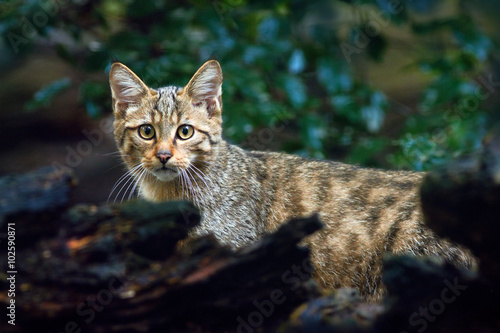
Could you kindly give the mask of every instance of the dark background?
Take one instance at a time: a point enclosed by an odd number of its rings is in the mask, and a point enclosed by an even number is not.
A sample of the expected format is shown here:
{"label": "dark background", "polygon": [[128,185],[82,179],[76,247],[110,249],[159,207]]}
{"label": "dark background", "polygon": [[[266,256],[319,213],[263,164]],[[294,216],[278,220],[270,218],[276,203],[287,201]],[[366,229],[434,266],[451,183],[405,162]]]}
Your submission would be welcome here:
{"label": "dark background", "polygon": [[[113,58],[123,62],[151,86],[184,85],[202,63],[211,58],[218,59],[223,69],[224,133],[227,139],[250,149],[280,150],[311,157],[333,159],[362,165],[395,169],[428,170],[438,168],[461,156],[477,153],[500,117],[498,110],[500,82],[498,1],[417,0],[313,1],[248,1],[240,0],[184,1],[53,0],[35,1],[0,1],[0,134],[0,175],[25,172],[47,165],[73,169],[80,181],[72,201],[101,202],[107,200],[113,185],[124,172],[109,127],[112,116],[107,74]],[[114,192],[111,200],[127,199],[128,195]]]}

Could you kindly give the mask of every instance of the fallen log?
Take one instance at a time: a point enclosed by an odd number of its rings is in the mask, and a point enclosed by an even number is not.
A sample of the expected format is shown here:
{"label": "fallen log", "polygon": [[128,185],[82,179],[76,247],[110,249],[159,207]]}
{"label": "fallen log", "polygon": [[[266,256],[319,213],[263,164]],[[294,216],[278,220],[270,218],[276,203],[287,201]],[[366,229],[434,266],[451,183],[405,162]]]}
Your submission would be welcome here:
{"label": "fallen log", "polygon": [[[304,238],[321,227],[317,217],[292,221],[259,242],[238,252],[234,252],[220,245],[210,236],[190,242],[177,252],[176,244],[187,237],[188,230],[199,222],[199,214],[190,204],[177,202],[157,204],[140,201],[133,201],[122,205],[78,205],[59,216],[57,234],[53,237],[46,237],[17,253],[17,266],[20,272],[17,276],[16,307],[17,324],[14,331],[33,331],[40,327],[55,332],[75,331],[90,332],[140,332],[166,329],[184,331],[194,329],[206,331],[214,329],[234,330],[241,326],[262,326],[270,311],[273,315],[271,326],[304,300],[316,295],[315,287],[306,288],[310,272],[305,270],[300,279],[292,275],[293,266],[303,267],[308,258],[308,250],[297,245]],[[2,293],[0,301],[7,304],[6,293]],[[8,270],[2,262],[2,271]]]}
{"label": "fallen log", "polygon": [[50,167],[45,167],[29,173],[18,175],[9,175],[0,177],[0,233],[6,239],[6,221],[16,224],[17,229],[16,238],[17,249],[32,244],[42,237],[52,235],[58,230],[56,222],[60,213],[66,208],[69,201],[71,189],[76,185],[76,179],[72,173],[66,170]]}
{"label": "fallen log", "polygon": [[15,214],[20,212],[25,213],[30,212],[35,213],[49,210],[61,207],[67,204],[71,188],[76,184],[76,180],[72,174],[67,170],[50,167],[45,167],[33,172],[19,175],[8,175],[0,178],[0,211],[0,216],[10,215]]}

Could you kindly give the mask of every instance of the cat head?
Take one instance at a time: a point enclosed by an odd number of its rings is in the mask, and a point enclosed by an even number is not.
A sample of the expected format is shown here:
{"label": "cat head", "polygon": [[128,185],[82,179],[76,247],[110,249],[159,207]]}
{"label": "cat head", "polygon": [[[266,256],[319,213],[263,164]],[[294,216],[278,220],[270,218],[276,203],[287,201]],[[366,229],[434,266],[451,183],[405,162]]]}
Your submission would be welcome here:
{"label": "cat head", "polygon": [[121,154],[129,169],[146,170],[160,181],[167,182],[177,177],[193,163],[208,161],[215,152],[217,144],[221,142],[222,122],[222,101],[221,97],[222,73],[219,63],[213,59],[203,65],[183,88],[172,86],[155,89],[149,88],[140,78],[122,63],[114,63],[111,68],[109,79],[113,101],[113,109],[115,118],[114,127],[115,138]]}

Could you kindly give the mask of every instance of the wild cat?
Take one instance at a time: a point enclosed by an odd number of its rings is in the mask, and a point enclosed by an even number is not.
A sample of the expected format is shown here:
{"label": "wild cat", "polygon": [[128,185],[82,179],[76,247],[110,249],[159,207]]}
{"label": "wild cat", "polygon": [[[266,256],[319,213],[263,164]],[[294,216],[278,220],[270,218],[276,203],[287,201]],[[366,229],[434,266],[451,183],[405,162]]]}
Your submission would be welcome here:
{"label": "wild cat", "polygon": [[475,260],[468,251],[437,236],[424,225],[419,199],[419,188],[424,174],[412,172],[375,170],[336,162],[311,160],[292,155],[270,152],[247,151],[225,141],[222,136],[222,71],[218,61],[210,60],[200,67],[185,87],[168,86],[156,89],[149,88],[131,70],[121,63],[114,63],[111,68],[110,79],[115,120],[114,131],[117,145],[141,196],[149,201],[188,200],[200,209],[202,216],[201,225],[192,231],[192,236],[212,233],[222,243],[237,249],[257,240],[291,218],[306,217],[317,212],[325,227],[306,240],[311,249],[311,259],[315,269],[314,276],[320,285],[327,288],[356,287],[367,298],[378,300],[385,290],[381,282],[382,257],[385,253],[418,255],[439,257],[463,267],[471,267]]}

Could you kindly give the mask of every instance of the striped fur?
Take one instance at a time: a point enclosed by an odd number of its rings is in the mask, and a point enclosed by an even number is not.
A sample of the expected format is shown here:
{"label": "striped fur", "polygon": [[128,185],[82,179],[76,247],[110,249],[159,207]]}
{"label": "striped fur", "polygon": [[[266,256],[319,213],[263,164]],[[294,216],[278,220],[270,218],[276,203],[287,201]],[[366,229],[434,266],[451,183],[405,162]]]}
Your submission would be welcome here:
{"label": "striped fur", "polygon": [[[316,280],[324,287],[335,288],[346,286],[356,287],[369,299],[378,300],[384,291],[381,281],[381,258],[386,253],[419,255],[437,257],[464,267],[473,267],[474,259],[468,251],[437,237],[423,224],[419,198],[419,187],[424,175],[420,173],[369,169],[335,162],[309,160],[296,156],[278,153],[247,151],[222,140],[222,103],[221,94],[222,74],[218,62],[208,61],[194,76],[185,88],[171,87],[141,91],[144,84],[123,64],[113,64],[110,77],[115,115],[115,136],[118,147],[139,188],[139,194],[147,200],[160,201],[184,199],[192,201],[202,211],[202,225],[193,231],[193,236],[213,233],[220,242],[238,248],[257,240],[291,218],[308,216],[317,212],[325,226],[323,230],[309,237],[305,243],[311,247]],[[159,150],[167,150],[173,154],[167,164],[173,171],[165,171],[164,177],[156,170],[162,166],[156,155]],[[145,124],[154,125],[157,135],[153,140],[143,140],[136,129]],[[192,125],[196,132],[189,140],[180,140],[175,133],[184,124]],[[140,98],[130,101],[130,91],[140,92]]]}

